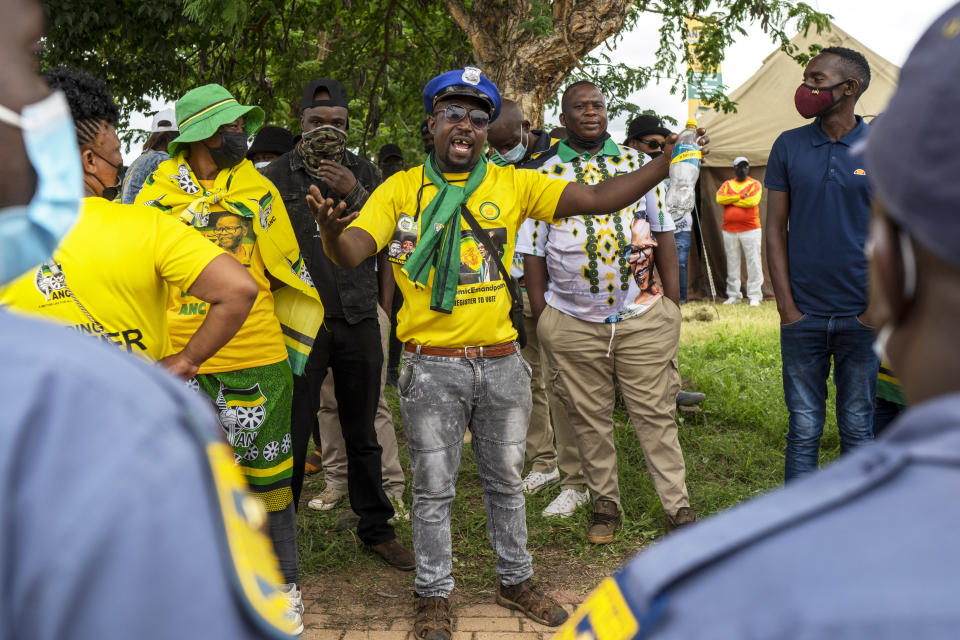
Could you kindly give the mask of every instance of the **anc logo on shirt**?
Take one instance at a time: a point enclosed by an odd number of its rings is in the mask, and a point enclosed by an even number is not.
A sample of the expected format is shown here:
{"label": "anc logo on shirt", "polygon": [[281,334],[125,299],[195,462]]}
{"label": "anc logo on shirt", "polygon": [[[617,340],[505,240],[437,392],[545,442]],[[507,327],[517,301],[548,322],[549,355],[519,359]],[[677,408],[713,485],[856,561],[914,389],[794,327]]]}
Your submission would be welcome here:
{"label": "anc logo on shirt", "polygon": [[34,278],[34,282],[37,289],[45,298],[48,301],[55,298],[63,298],[69,295],[65,290],[65,277],[62,271],[62,265],[58,264],[56,273],[51,269],[52,263],[43,263],[37,270]]}
{"label": "anc logo on shirt", "polygon": [[854,174],[855,175],[866,175],[866,172],[862,169],[857,169],[853,172]]}
{"label": "anc logo on shirt", "polygon": [[493,203],[488,201],[480,204],[479,213],[484,219],[492,221],[499,217],[500,213],[499,207]]}
{"label": "anc logo on shirt", "polygon": [[236,440],[230,444],[234,447],[248,447],[253,443],[256,437],[256,431],[261,425],[265,418],[265,406],[267,399],[262,393],[258,384],[246,389],[233,389],[225,387],[221,381],[216,403],[220,424],[229,437],[232,431]]}

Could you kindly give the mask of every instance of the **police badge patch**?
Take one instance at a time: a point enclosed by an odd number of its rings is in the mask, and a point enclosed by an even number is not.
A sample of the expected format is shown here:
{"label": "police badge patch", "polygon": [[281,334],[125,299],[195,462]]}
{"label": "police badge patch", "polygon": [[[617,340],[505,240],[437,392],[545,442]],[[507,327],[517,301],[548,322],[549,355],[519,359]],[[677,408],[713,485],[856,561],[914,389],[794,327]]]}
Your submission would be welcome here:
{"label": "police badge patch", "polygon": [[478,67],[468,66],[463,69],[461,77],[462,81],[468,84],[475,86],[479,84],[481,80],[481,71]]}

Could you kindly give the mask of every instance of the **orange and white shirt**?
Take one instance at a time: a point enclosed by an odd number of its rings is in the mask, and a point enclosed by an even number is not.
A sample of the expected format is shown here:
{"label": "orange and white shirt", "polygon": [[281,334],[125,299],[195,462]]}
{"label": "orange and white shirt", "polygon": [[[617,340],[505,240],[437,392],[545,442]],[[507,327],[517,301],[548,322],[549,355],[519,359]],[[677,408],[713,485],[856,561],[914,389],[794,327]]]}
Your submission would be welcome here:
{"label": "orange and white shirt", "polygon": [[759,204],[762,194],[762,186],[760,182],[748,176],[745,181],[741,182],[734,179],[730,179],[724,182],[717,191],[716,199],[719,204],[724,205],[724,218],[722,227],[723,231],[735,233],[747,231],[760,228],[759,211]]}

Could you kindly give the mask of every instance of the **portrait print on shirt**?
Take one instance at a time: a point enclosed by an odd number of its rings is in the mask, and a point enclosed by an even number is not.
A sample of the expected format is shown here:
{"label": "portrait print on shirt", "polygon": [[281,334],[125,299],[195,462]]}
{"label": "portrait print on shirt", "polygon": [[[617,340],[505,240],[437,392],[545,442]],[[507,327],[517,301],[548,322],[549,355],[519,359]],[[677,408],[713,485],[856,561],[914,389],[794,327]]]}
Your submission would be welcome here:
{"label": "portrait print on shirt", "polygon": [[200,229],[202,235],[238,260],[245,266],[249,267],[256,237],[252,220],[231,212],[219,212],[210,214],[208,225]]}
{"label": "portrait print on shirt", "polygon": [[498,256],[491,255],[487,250],[483,242],[476,238],[472,231],[467,229],[461,231],[461,240],[460,255],[461,263],[458,284],[462,285],[501,281],[502,277],[497,266],[497,257],[502,261],[504,256],[504,247],[506,240],[506,229],[501,227],[492,229],[484,229],[498,252]]}

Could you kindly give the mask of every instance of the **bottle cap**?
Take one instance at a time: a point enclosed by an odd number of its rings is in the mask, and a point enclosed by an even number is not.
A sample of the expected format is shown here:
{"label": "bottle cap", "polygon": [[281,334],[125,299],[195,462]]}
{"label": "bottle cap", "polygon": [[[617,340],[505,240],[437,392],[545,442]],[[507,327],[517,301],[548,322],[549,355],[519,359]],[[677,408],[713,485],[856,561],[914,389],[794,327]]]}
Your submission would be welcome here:
{"label": "bottle cap", "polygon": [[686,123],[686,128],[691,129],[695,129],[699,126],[698,125],[697,121],[694,119],[689,119]]}

